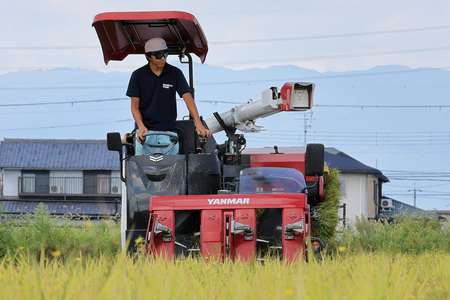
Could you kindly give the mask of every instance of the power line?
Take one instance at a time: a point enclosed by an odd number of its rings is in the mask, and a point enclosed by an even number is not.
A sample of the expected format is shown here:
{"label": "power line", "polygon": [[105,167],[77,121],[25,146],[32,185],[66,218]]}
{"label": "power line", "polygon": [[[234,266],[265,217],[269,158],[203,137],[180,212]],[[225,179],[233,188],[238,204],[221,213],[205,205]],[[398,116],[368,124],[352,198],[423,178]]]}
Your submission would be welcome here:
{"label": "power line", "polygon": [[28,127],[17,128],[7,129],[2,129],[2,131],[12,131],[33,130],[51,129],[62,128],[77,127],[88,126],[105,124],[118,123],[135,121],[132,119],[123,119],[125,120],[120,120],[103,122],[83,123],[71,124],[63,125],[47,126],[26,128]]}
{"label": "power line", "polygon": [[94,89],[107,89],[122,88],[126,88],[126,86],[124,85],[112,85],[108,86],[45,86],[41,87],[31,86],[9,87],[0,87],[0,90],[8,91],[21,90],[60,90],[73,89],[77,90]]}
{"label": "power line", "polygon": [[[18,103],[0,104],[0,107],[11,107],[34,106],[47,105],[70,104],[92,103],[99,102],[115,101],[119,101],[130,100],[126,97],[124,98],[110,98],[102,99],[80,100],[57,101],[55,102],[40,102],[22,103]],[[330,104],[315,104],[315,107],[319,107],[336,108],[336,107],[349,108],[353,107],[354,108],[446,108],[450,107],[450,105],[444,104],[420,105],[360,105]],[[227,101],[208,99],[196,99],[195,101],[200,103],[221,104],[240,104],[245,102],[231,101]],[[179,98],[178,101],[182,101]],[[330,132],[326,132],[327,134]]]}
{"label": "power line", "polygon": [[[71,104],[76,104],[95,103],[113,101],[129,101],[131,98],[108,98],[107,99],[103,99],[81,100],[66,101],[44,102],[21,103],[0,104],[0,107],[13,107],[34,106],[52,105]],[[242,102],[225,101],[215,100],[196,100],[194,101],[199,103],[220,104],[241,104]],[[177,99],[177,101],[184,101],[181,99]]]}
{"label": "power line", "polygon": [[0,50],[34,50],[32,51],[39,50],[83,50],[94,49],[98,49],[101,47],[99,46],[30,46],[26,47],[18,46],[4,47],[0,47]]}
{"label": "power line", "polygon": [[320,8],[302,7],[298,9],[292,7],[288,10],[284,9],[274,9],[269,11],[265,10],[252,11],[247,9],[243,10],[244,9],[233,11],[226,11],[208,12],[202,14],[232,14],[245,13],[246,15],[250,13],[264,13],[266,12],[271,14],[281,12],[289,12],[302,11],[300,12],[309,11],[335,10],[359,9],[374,8],[378,8],[398,6],[407,6],[412,7],[410,6],[424,5],[428,6],[432,4],[448,4],[448,1],[439,1],[437,2],[411,3],[397,3],[373,5],[361,6],[348,6],[330,7],[328,6],[324,8]]}
{"label": "power line", "polygon": [[[449,29],[450,25],[444,25],[440,26],[436,26],[414,28],[398,29],[377,31],[361,32],[347,33],[331,34],[308,36],[298,36],[279,38],[253,39],[222,41],[215,41],[208,43],[211,45],[241,44],[250,43],[256,43],[275,42],[284,41],[307,40],[319,39],[340,38],[363,36],[403,33]],[[21,46],[6,46],[0,47],[0,50],[74,50],[82,50],[99,49],[101,46],[89,46],[86,45],[82,46],[29,46],[25,47]]]}
{"label": "power line", "polygon": [[120,101],[129,100],[129,98],[110,98],[108,99],[104,99],[84,100],[62,101],[52,102],[44,102],[24,103],[16,103],[4,104],[0,104],[0,107],[15,107],[32,106],[53,105],[68,104],[72,104],[95,103],[113,101]]}
{"label": "power line", "polygon": [[440,47],[426,48],[416,49],[412,49],[398,50],[378,52],[359,53],[347,54],[326,55],[318,56],[305,57],[291,58],[271,59],[257,60],[233,61],[214,62],[210,62],[210,64],[215,65],[222,65],[245,64],[255,63],[278,62],[306,61],[315,60],[336,59],[375,56],[391,55],[400,54],[410,53],[429,52],[436,51],[449,50],[450,46],[444,46]]}
{"label": "power line", "polygon": [[441,108],[446,108],[450,107],[450,105],[443,104],[429,105],[355,105],[335,104],[316,104],[313,106],[317,107],[321,107],[336,108],[336,107],[343,108],[362,108],[360,109],[369,108]]}
{"label": "power line", "polygon": [[219,42],[212,42],[208,44],[215,45],[234,44],[255,43],[274,42],[283,41],[306,40],[319,39],[340,38],[362,36],[376,35],[389,34],[402,33],[423,31],[436,30],[449,29],[450,25],[445,25],[443,26],[425,27],[417,28],[390,30],[377,31],[367,32],[345,33],[341,34],[329,34],[325,35],[305,36],[279,38],[256,39],[242,40],[235,40]]}
{"label": "power line", "polygon": [[[127,87],[126,85],[116,85],[94,86],[86,86],[80,85],[82,86],[29,86],[7,87],[0,87],[0,91],[31,90],[74,90],[97,89],[123,89]],[[424,85],[420,86],[416,85],[412,86],[401,85],[393,86],[379,85],[375,86],[365,85],[335,85],[333,86],[321,85],[321,87],[325,87],[352,88],[375,88],[379,89],[384,88],[415,89],[443,88],[450,89],[450,85],[445,85],[441,86],[433,85],[426,86]],[[286,77],[285,79],[272,79],[256,80],[252,80],[251,83],[285,81],[297,81]],[[232,84],[229,82],[225,82],[205,83],[199,82],[195,85],[209,85]],[[247,84],[250,82],[243,80],[234,82],[234,83],[239,84]],[[324,105],[317,104],[314,106],[327,106],[326,104]]]}

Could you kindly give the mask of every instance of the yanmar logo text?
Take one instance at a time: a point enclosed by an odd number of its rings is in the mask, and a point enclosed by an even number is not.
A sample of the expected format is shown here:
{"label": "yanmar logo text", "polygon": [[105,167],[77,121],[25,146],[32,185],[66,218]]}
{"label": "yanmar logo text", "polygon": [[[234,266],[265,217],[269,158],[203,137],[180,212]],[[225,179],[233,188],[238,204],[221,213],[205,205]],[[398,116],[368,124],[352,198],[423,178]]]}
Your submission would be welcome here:
{"label": "yanmar logo text", "polygon": [[249,204],[249,198],[224,198],[220,199],[208,199],[209,205],[235,204]]}

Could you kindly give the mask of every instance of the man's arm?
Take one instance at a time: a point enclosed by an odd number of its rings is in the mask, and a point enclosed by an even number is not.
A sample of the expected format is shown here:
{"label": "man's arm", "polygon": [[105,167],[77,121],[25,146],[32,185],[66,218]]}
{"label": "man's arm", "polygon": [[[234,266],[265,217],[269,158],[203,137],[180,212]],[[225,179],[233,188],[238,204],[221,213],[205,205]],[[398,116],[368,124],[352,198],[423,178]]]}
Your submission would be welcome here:
{"label": "man's arm", "polygon": [[191,94],[189,92],[182,95],[190,114],[194,120],[195,121],[197,134],[204,134],[202,135],[210,138],[211,134],[210,130],[206,129],[203,125],[200,119],[198,111],[194,100]]}
{"label": "man's arm", "polygon": [[148,130],[143,123],[142,116],[139,109],[140,98],[135,97],[131,97],[131,111],[134,119],[138,127],[138,133],[137,137],[138,141],[142,143],[143,139],[142,134],[143,134],[149,131]]}

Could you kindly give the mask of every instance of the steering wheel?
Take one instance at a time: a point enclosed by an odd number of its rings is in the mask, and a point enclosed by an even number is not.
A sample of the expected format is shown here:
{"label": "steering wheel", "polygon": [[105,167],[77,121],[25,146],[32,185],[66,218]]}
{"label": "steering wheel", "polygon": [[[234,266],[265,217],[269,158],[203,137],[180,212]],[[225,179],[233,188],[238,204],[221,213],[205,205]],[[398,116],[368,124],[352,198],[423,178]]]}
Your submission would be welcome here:
{"label": "steering wheel", "polygon": [[[151,132],[147,132],[142,135],[145,138],[148,136],[157,135],[164,135],[169,137],[170,139],[170,143],[160,144],[151,144],[145,143],[145,139],[142,145],[150,154],[159,153],[164,155],[165,154],[169,152],[179,141],[178,135],[177,134],[173,132],[153,131]],[[149,148],[151,147],[155,148],[153,149]],[[163,151],[162,148],[166,148]]]}

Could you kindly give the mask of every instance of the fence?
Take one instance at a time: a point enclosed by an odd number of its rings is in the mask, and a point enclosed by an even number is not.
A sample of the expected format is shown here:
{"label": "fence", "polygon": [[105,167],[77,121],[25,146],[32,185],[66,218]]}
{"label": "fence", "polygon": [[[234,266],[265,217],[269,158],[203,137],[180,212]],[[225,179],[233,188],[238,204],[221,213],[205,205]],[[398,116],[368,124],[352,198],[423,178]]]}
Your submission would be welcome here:
{"label": "fence", "polygon": [[122,192],[122,183],[119,177],[100,176],[92,177],[32,177],[25,176],[19,177],[18,192],[19,195],[43,195],[48,194],[59,195],[120,195]]}

